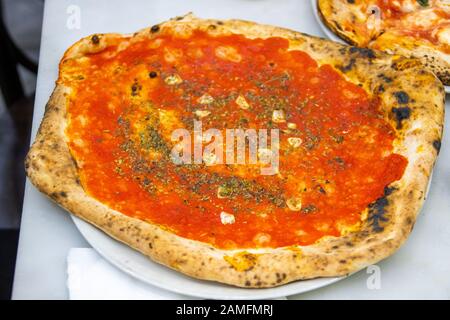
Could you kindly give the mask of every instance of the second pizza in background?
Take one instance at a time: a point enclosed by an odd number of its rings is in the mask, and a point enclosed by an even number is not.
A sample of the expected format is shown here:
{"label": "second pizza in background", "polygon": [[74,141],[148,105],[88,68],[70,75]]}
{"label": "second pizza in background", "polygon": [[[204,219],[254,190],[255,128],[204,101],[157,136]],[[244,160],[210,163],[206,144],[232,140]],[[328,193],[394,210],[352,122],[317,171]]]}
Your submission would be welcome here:
{"label": "second pizza in background", "polygon": [[423,64],[437,75],[440,80],[446,85],[450,85],[450,0],[317,0],[317,6],[319,14],[323,21],[333,32],[346,41],[354,45],[376,49],[391,53],[420,59]]}

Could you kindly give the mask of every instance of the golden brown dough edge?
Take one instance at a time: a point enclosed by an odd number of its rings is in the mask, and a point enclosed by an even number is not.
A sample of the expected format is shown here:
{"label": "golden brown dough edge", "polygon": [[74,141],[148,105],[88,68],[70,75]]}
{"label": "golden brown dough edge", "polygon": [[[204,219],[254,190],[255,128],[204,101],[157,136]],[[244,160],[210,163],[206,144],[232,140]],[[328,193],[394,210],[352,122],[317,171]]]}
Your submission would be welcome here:
{"label": "golden brown dough edge", "polygon": [[[405,47],[399,47],[397,42],[397,47],[386,48],[386,52],[393,54],[399,54],[408,57],[420,59],[423,64],[430,70],[436,74],[438,78],[442,81],[444,85],[450,85],[450,65],[440,57],[440,54],[431,48],[415,48],[414,51],[410,50]],[[359,46],[363,46],[365,45],[358,40],[358,35],[350,30],[346,31],[341,28],[340,24],[334,16],[343,16],[343,13],[336,10],[333,5],[335,0],[317,0],[317,6],[318,14],[323,23],[335,34],[345,41],[352,45]]]}
{"label": "golden brown dough edge", "polygon": [[[331,17],[331,13],[329,12],[332,8],[331,1],[321,0],[317,0],[317,6],[318,14],[321,20],[326,26],[329,29],[335,34],[345,41],[351,45],[358,46],[358,41],[356,40],[357,36],[355,32],[344,32],[341,27],[338,21],[333,20]],[[327,9],[323,9],[325,5]]]}
{"label": "golden brown dough edge", "polygon": [[[408,157],[410,161],[403,178],[386,189],[385,195],[369,206],[367,217],[362,221],[360,229],[337,238],[327,237],[310,246],[293,246],[284,248],[236,250],[230,251],[215,248],[207,244],[182,238],[157,226],[122,214],[109,208],[85,193],[78,180],[76,164],[71,156],[65,140],[66,110],[70,88],[57,85],[46,107],[45,114],[35,140],[26,158],[26,171],[31,182],[41,191],[67,210],[96,226],[114,238],[123,242],[162,264],[196,278],[216,281],[238,286],[259,288],[276,286],[296,280],[322,277],[339,276],[354,272],[389,256],[404,242],[411,230],[424,199],[426,186],[440,145],[443,122],[443,87],[433,74],[425,71],[413,60],[393,57],[367,49],[356,49],[280,28],[235,20],[222,21],[198,19],[190,15],[159,24],[160,33],[167,27],[201,28],[213,33],[242,33],[250,37],[284,36],[290,40],[291,48],[301,49],[307,52],[320,63],[329,63],[341,70],[348,79],[363,86],[367,90],[380,96],[386,119],[394,125],[400,124],[399,137],[395,143],[395,151]],[[64,59],[74,58],[78,55],[98,48],[89,49],[91,37],[81,40],[67,51]],[[147,28],[135,34],[134,38],[154,36]],[[408,105],[398,103],[400,90],[408,96]],[[101,47],[107,47],[108,35],[99,35]],[[409,116],[397,111],[409,107]]]}

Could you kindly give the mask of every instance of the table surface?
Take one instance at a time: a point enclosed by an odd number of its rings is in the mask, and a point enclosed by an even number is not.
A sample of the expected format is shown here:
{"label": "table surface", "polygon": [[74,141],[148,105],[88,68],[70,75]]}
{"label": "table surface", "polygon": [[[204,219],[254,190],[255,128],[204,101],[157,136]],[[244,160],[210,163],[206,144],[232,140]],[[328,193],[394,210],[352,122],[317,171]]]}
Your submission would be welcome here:
{"label": "table surface", "polygon": [[[45,105],[53,89],[58,70],[58,63],[66,48],[80,38],[96,32],[115,32],[130,33],[142,28],[191,11],[200,17],[221,18],[239,18],[286,27],[316,35],[324,36],[311,11],[310,0],[184,0],[158,1],[138,0],[134,1],[104,0],[93,1],[85,0],[46,0],[45,7],[32,136],[34,137],[43,114]],[[307,293],[290,297],[296,299],[406,299],[423,298],[450,299],[450,197],[450,148],[447,135],[442,142],[441,154],[436,165],[429,195],[413,231],[406,244],[394,255],[378,264],[380,272],[380,285],[375,287],[368,285],[372,280],[369,270],[363,270],[335,284]],[[67,299],[66,277],[66,259],[69,248],[89,246],[78,231],[67,213],[50,201],[27,181],[12,299]],[[79,18],[80,25],[74,24],[73,18]],[[450,99],[446,98],[446,108],[450,107]],[[447,114],[446,119],[447,128],[450,120]]]}

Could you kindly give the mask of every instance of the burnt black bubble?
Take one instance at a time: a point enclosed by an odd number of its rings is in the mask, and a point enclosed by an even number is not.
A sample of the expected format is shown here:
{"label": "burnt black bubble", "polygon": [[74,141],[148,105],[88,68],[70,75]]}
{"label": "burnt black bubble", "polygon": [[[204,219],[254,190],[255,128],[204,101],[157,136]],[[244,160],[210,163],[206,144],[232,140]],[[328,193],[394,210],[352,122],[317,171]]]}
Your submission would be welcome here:
{"label": "burnt black bubble", "polygon": [[409,95],[404,91],[398,91],[394,93],[394,95],[396,98],[398,103],[401,104],[405,104],[409,103],[410,99],[409,100]]}
{"label": "burnt black bubble", "polygon": [[411,110],[409,107],[405,106],[406,107],[402,107],[396,108],[397,107],[392,108],[392,111],[397,121],[397,128],[401,128],[402,126],[402,121],[409,118],[411,114]]}
{"label": "burnt black bubble", "polygon": [[160,29],[159,25],[155,25],[151,27],[150,31],[153,33],[155,33],[159,31]]}
{"label": "burnt black bubble", "polygon": [[432,144],[433,144],[433,146],[436,150],[439,153],[441,146],[441,141],[439,140],[434,140]]}

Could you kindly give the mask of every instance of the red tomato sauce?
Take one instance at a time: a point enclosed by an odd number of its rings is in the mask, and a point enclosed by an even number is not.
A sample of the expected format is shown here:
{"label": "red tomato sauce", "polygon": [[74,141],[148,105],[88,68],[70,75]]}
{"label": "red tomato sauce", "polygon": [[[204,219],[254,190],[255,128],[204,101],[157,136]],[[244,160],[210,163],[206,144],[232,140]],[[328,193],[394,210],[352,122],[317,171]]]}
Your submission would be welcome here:
{"label": "red tomato sauce", "polygon": [[[305,51],[288,51],[289,42],[283,38],[249,39],[240,35],[214,36],[195,30],[190,37],[182,39],[164,31],[153,39],[143,39],[129,44],[125,50],[119,50],[128,39],[117,39],[113,45],[82,60],[66,60],[61,66],[64,76],[59,80],[73,88],[68,109],[69,122],[66,131],[71,152],[78,163],[82,186],[93,197],[124,214],[157,224],[183,237],[209,243],[219,248],[274,247],[311,244],[324,236],[339,236],[343,228],[357,224],[367,206],[381,196],[386,186],[402,177],[407,161],[403,156],[393,153],[394,130],[382,117],[378,100],[370,97],[362,88],[345,80],[339,72],[329,65],[319,66]],[[176,126],[191,128],[197,109],[209,110],[211,114],[202,119],[204,128],[235,128],[280,128],[280,175],[264,176],[251,166],[219,165],[174,165],[167,156],[174,144],[170,139],[170,130],[161,124],[160,112],[175,114]],[[301,198],[302,208],[298,211],[291,211],[285,202],[293,196]],[[232,46],[231,61],[216,55],[219,46]],[[286,112],[286,123],[272,122],[273,109]],[[234,214],[235,223],[222,224],[220,212]],[[302,139],[301,146],[294,149],[286,142],[290,136]],[[245,110],[237,106],[236,99],[241,94],[251,107]],[[207,93],[215,102],[201,104],[197,101]],[[167,80],[176,75],[182,83],[168,85]],[[218,197],[218,188],[226,191],[226,197]],[[297,129],[287,128],[294,123]]]}

